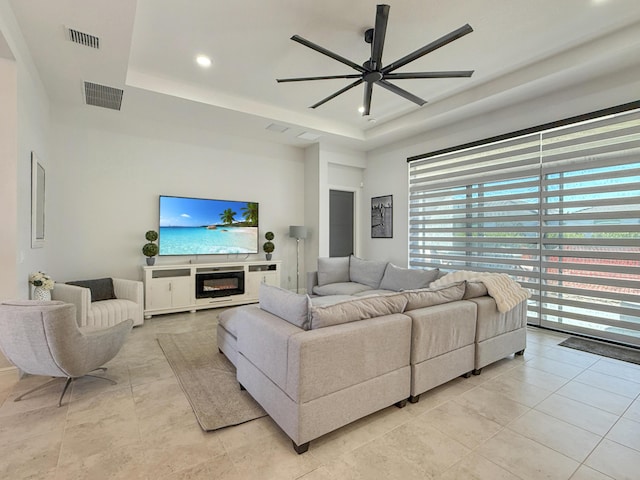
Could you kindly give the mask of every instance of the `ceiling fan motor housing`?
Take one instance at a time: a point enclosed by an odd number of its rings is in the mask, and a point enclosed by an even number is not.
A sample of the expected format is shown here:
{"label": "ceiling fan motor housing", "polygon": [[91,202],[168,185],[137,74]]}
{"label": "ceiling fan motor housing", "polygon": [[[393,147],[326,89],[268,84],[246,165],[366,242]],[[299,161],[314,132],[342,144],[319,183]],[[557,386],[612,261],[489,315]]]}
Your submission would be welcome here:
{"label": "ceiling fan motor housing", "polygon": [[368,28],[364,33],[364,38],[365,42],[371,44],[373,41],[374,33],[374,29],[372,28]]}

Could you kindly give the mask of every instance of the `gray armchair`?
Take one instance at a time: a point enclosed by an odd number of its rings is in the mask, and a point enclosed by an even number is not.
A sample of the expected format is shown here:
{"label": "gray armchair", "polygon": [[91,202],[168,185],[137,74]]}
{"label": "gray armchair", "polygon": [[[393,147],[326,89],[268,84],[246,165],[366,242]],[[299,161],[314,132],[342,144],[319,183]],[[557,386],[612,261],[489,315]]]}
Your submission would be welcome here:
{"label": "gray armchair", "polygon": [[[98,330],[84,331],[79,328],[76,322],[75,306],[59,301],[26,301],[7,302],[0,304],[0,348],[9,361],[25,373],[45,376],[62,377],[67,379],[58,403],[61,407],[63,398],[71,382],[96,370],[107,371],[102,366],[116,355],[122,346],[132,328],[133,323],[130,319],[111,327]],[[55,379],[26,392],[14,400],[19,401],[25,396],[46,386]],[[96,377],[116,384],[113,380],[102,377]]]}

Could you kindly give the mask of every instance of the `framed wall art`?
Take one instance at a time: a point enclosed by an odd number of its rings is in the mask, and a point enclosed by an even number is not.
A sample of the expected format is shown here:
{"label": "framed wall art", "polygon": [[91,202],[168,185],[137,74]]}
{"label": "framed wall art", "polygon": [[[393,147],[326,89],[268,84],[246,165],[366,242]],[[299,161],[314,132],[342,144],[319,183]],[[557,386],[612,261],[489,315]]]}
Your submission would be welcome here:
{"label": "framed wall art", "polygon": [[45,241],[45,173],[44,167],[34,152],[31,152],[31,230],[32,234],[31,239],[31,248],[40,248],[44,247]]}
{"label": "framed wall art", "polygon": [[393,195],[385,195],[387,196],[372,197],[371,202],[371,238],[393,238]]}

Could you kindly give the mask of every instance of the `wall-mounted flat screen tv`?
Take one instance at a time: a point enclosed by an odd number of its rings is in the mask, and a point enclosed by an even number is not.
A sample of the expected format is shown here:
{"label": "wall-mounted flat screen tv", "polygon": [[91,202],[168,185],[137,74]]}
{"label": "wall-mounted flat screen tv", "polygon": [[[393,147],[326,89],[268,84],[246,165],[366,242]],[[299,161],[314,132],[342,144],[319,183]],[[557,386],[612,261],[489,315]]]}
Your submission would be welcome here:
{"label": "wall-mounted flat screen tv", "polygon": [[254,202],[234,201],[170,196],[159,196],[159,255],[197,255],[220,254],[258,254],[258,203]]}

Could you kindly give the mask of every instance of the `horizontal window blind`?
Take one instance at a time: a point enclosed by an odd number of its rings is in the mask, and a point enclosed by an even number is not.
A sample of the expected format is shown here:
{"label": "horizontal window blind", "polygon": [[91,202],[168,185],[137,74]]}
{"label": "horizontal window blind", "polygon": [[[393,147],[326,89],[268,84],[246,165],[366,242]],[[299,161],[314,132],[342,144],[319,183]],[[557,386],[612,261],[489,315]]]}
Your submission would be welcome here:
{"label": "horizontal window blind", "polygon": [[533,293],[529,308],[529,322],[640,345],[640,125],[639,112],[630,112],[410,162],[409,172],[409,263],[412,268],[434,268],[508,273]]}
{"label": "horizontal window blind", "polygon": [[569,330],[590,334],[595,330],[598,336],[627,341],[631,338],[640,339],[640,122],[638,113],[593,121],[586,124],[541,134],[542,192],[542,232],[541,255],[542,277],[541,324],[551,326],[566,325]]}

